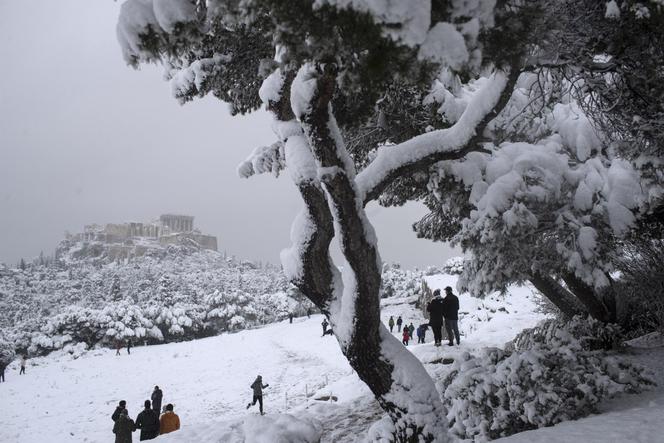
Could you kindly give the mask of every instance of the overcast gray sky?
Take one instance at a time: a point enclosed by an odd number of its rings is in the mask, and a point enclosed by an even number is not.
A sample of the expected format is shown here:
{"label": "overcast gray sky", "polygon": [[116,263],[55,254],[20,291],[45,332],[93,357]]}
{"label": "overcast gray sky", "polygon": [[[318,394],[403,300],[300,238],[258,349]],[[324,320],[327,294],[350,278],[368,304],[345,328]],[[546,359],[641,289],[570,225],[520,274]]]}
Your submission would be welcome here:
{"label": "overcast gray sky", "polygon": [[[289,244],[290,223],[300,208],[298,195],[286,174],[277,180],[268,176],[240,179],[235,172],[237,165],[257,146],[274,142],[267,114],[261,111],[247,117],[230,117],[225,104],[211,97],[181,106],[173,97],[159,67],[144,67],[138,72],[124,65],[116,39],[115,26],[121,2],[106,0],[0,0],[0,262],[14,264],[22,257],[31,258],[43,251],[51,254],[65,231],[80,232],[84,224],[131,221],[149,221],[162,213],[171,212],[195,215],[195,225],[204,232],[218,236],[220,250],[245,258],[278,263],[278,252]],[[424,208],[414,204],[394,210],[370,206],[369,215],[377,229],[382,260],[401,263],[406,267],[439,265],[456,252],[441,244],[416,239],[409,226],[424,213]]]}

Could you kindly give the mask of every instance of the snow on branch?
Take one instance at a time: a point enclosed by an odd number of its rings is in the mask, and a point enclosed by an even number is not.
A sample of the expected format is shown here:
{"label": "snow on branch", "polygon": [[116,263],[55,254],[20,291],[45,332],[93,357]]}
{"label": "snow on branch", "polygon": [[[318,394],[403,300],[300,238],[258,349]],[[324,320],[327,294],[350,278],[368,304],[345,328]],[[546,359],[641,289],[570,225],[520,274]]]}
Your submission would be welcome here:
{"label": "snow on branch", "polygon": [[397,145],[385,146],[379,150],[375,159],[361,172],[356,176],[356,184],[360,195],[369,196],[393,174],[401,168],[420,162],[438,154],[452,154],[464,148],[476,133],[478,127],[497,105],[508,83],[508,74],[502,71],[496,71],[490,78],[486,85],[476,93],[457,122],[452,127],[423,134]]}
{"label": "snow on branch", "polygon": [[271,145],[258,147],[254,149],[250,156],[238,166],[237,171],[239,176],[243,178],[248,178],[256,174],[271,173],[277,178],[281,171],[286,168],[286,164],[284,148],[284,143],[280,142],[276,142]]}

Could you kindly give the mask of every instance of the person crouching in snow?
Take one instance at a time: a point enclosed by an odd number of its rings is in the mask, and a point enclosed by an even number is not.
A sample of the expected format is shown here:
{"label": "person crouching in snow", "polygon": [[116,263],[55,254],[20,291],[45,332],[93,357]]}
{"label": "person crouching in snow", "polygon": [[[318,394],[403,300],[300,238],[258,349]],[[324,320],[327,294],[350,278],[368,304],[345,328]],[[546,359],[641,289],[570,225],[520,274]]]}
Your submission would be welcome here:
{"label": "person crouching in snow", "polygon": [[253,391],[253,402],[247,404],[247,409],[256,404],[257,400],[259,403],[259,409],[262,416],[264,414],[263,409],[263,400],[262,389],[269,387],[269,384],[262,385],[262,378],[259,374],[256,379],[252,384],[251,387]]}
{"label": "person crouching in snow", "polygon": [[406,327],[404,327],[403,330],[403,338],[402,343],[406,346],[408,346],[408,344],[410,336],[409,329]]}

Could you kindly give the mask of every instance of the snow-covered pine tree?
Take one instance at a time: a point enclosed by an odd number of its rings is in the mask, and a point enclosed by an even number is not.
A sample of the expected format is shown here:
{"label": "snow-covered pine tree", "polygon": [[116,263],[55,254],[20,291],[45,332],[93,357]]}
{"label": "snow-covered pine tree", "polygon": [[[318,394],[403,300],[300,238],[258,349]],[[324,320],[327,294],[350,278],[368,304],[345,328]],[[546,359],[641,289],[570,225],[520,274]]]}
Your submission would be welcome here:
{"label": "snow-covered pine tree", "polygon": [[[568,194],[588,178],[570,166],[550,172],[547,161],[558,168],[570,149],[581,163],[591,158],[598,148],[578,137],[570,147],[554,135],[562,129],[520,117],[522,110],[555,101],[572,106],[577,97],[564,98],[558,92],[569,80],[551,66],[549,45],[564,28],[551,26],[564,3],[574,11],[572,2],[483,2],[449,1],[382,2],[329,0],[244,0],[128,0],[123,6],[117,30],[125,59],[131,66],[160,61],[178,99],[183,102],[211,93],[231,105],[231,113],[250,112],[263,104],[274,117],[275,143],[256,149],[238,169],[242,176],[288,169],[306,206],[292,227],[292,247],[282,253],[282,264],[289,278],[329,319],[344,354],[389,416],[393,425],[384,432],[397,441],[447,441],[445,412],[433,382],[418,361],[384,330],[378,314],[382,264],[377,252],[375,235],[363,207],[378,198],[384,204],[399,204],[409,200],[434,199],[441,180],[463,191],[454,201],[445,200],[429,227],[442,236],[459,235],[489,241],[531,232],[533,217],[561,200],[555,189]],[[588,285],[606,282],[605,247],[595,224],[604,218],[581,212],[561,221],[572,242],[555,242],[559,261],[567,261],[572,274]],[[641,181],[632,163],[624,165],[615,186],[600,196],[619,214],[613,231],[630,227],[638,205],[623,193],[611,201],[612,190]],[[487,168],[479,167],[475,174],[443,174],[461,160],[473,159],[483,165],[495,155],[503,160]],[[330,259],[329,245],[336,234],[346,263],[340,271]],[[539,192],[537,180],[564,176],[571,171],[573,176]],[[601,159],[592,159],[610,171],[615,156],[604,154],[606,146],[600,142]],[[584,212],[596,206],[593,191],[584,195]],[[483,197],[487,203],[476,220],[467,221]],[[523,150],[533,168],[519,168],[519,152]],[[482,278],[493,283],[497,274],[485,268]],[[507,180],[507,185],[524,182],[525,199],[518,186],[499,186]],[[542,79],[553,78],[553,86],[542,88]],[[497,197],[487,193],[492,185]]]}

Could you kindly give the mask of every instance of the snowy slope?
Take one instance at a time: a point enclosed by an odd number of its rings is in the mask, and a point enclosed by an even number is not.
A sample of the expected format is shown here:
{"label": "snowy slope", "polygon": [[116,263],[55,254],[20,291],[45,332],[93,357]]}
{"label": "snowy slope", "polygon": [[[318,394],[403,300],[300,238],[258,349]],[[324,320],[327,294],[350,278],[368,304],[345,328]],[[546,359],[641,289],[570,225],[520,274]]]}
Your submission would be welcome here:
{"label": "snowy slope", "polygon": [[[239,442],[314,441],[320,434],[322,442],[351,442],[363,440],[370,425],[382,417],[382,412],[342,355],[335,339],[329,336],[321,337],[321,315],[296,319],[292,325],[286,321],[261,328],[189,342],[134,348],[131,355],[115,356],[113,350],[91,351],[77,359],[62,354],[31,360],[26,376],[19,376],[15,365],[7,370],[7,383],[0,384],[0,409],[3,413],[0,442],[35,443],[44,441],[43,430],[48,432],[50,442],[104,442],[113,439],[110,415],[119,400],[126,399],[131,417],[135,417],[157,383],[164,390],[164,404],[172,402],[183,423],[180,431],[158,439],[165,442]],[[440,363],[442,358],[454,357],[464,351],[473,352],[481,347],[502,345],[523,328],[533,326],[540,318],[530,288],[512,288],[509,298],[493,296],[482,301],[460,293],[462,346],[434,348],[430,331],[425,345],[410,345],[409,349],[423,361],[428,371],[438,379],[447,366]],[[640,423],[645,423],[644,443],[649,431],[664,435],[661,423],[655,423],[656,414],[663,415],[664,395],[661,390],[632,398],[627,405],[606,404],[611,413],[511,437],[512,442],[551,441],[558,429],[564,430],[567,440],[578,433],[611,425],[625,434],[635,432]],[[390,315],[402,315],[405,321],[417,325],[426,321],[415,308],[413,296],[384,299],[382,317],[386,323]],[[258,415],[257,406],[248,411],[244,408],[251,397],[250,385],[258,373],[270,387],[265,390],[265,417]],[[454,286],[454,276],[427,276],[430,288]],[[641,350],[640,358],[663,362],[664,355]],[[339,401],[325,400],[331,396]]]}

